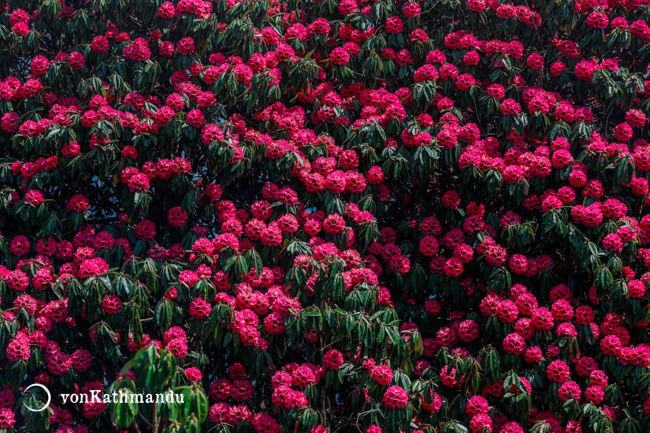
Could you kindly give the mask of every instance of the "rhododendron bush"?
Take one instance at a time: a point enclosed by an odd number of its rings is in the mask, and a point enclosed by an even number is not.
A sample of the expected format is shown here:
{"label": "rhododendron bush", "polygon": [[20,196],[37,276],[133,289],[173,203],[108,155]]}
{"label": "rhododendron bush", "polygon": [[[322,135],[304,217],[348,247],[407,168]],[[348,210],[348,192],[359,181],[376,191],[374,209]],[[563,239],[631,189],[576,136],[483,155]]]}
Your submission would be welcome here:
{"label": "rhododendron bush", "polygon": [[[0,432],[439,433],[640,433],[650,431],[650,297],[650,134],[650,3],[646,0],[530,0],[406,0],[179,0],[25,0],[0,3]],[[133,394],[176,391],[185,401],[142,404],[89,400],[75,404],[60,395],[121,392]],[[51,391],[51,403],[38,388],[25,389],[36,382]]]}

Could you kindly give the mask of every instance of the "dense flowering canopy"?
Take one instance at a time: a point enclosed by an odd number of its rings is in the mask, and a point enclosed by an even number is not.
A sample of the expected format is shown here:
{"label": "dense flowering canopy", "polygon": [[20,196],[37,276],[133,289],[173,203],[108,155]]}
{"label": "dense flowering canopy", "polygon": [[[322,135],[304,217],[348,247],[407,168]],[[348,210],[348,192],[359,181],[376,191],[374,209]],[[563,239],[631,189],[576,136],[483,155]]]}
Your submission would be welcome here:
{"label": "dense flowering canopy", "polygon": [[[650,195],[650,71],[649,0],[285,0],[25,0],[0,3],[0,432],[73,432],[374,433],[468,432],[637,433],[650,430],[650,348],[646,337],[650,320]],[[173,388],[185,396],[184,404],[139,405],[93,401],[77,404],[60,400],[61,393],[164,392]],[[32,413],[26,407],[44,407],[43,395],[23,391],[31,383],[46,384],[54,397],[49,409]]]}

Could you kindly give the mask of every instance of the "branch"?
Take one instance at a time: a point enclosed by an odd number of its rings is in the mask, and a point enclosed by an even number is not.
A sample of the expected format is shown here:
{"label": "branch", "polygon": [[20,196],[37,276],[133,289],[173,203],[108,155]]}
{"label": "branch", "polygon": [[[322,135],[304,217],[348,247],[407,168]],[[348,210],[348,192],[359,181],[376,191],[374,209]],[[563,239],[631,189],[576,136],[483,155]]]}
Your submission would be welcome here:
{"label": "branch", "polygon": [[139,412],[138,414],[143,421],[150,427],[152,426],[151,422],[146,419],[142,414],[142,412]]}
{"label": "branch", "polygon": [[157,413],[157,404],[154,403],[153,414],[153,433],[158,433],[159,425],[159,423]]}

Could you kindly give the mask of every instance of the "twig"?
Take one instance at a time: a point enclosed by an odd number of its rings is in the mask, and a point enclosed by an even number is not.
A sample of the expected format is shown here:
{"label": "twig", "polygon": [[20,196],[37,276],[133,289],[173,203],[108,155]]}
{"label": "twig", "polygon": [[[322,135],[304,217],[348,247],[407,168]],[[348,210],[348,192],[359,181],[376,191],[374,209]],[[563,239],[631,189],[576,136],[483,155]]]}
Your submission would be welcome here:
{"label": "twig", "polygon": [[[340,424],[339,425],[334,431],[333,433],[337,433],[345,426],[351,421],[355,414],[353,411],[348,418]],[[358,420],[357,421],[358,423]]]}
{"label": "twig", "polygon": [[367,411],[358,413],[357,416],[356,422],[355,424],[360,433],[364,433],[358,425],[360,417],[361,417],[374,412],[378,412],[382,410],[378,408],[374,408]]}
{"label": "twig", "polygon": [[613,111],[613,106],[609,111],[609,112],[606,119],[604,133],[605,131],[605,138],[608,139],[609,137],[608,127],[609,121]]}
{"label": "twig", "polygon": [[152,426],[151,422],[146,419],[142,414],[142,412],[139,412],[138,414],[143,421],[150,427],[152,427]]}
{"label": "twig", "polygon": [[476,99],[473,95],[472,98],[474,104],[475,112],[475,116],[477,119],[479,126],[480,129],[483,134],[485,134],[485,130],[482,124],[479,114],[476,102]]}

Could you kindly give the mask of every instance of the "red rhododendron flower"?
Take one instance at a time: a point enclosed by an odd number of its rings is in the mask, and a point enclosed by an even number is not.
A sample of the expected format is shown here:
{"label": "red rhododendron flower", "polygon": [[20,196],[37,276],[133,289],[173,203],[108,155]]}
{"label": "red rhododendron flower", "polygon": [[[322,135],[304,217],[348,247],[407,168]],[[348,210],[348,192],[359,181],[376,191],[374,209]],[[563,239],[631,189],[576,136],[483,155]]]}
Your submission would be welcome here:
{"label": "red rhododendron flower", "polygon": [[326,367],[330,369],[335,370],[339,368],[343,363],[343,357],[341,353],[337,350],[329,350],[324,357],[324,362]]}
{"label": "red rhododendron flower", "polygon": [[395,385],[388,388],[384,394],[383,398],[383,402],[385,406],[389,409],[400,409],[405,407],[408,402],[408,396],[405,390],[399,386]]}
{"label": "red rhododendron flower", "polygon": [[375,367],[372,371],[372,377],[373,381],[379,385],[384,386],[389,385],[392,381],[393,373],[390,367],[384,365]]}

